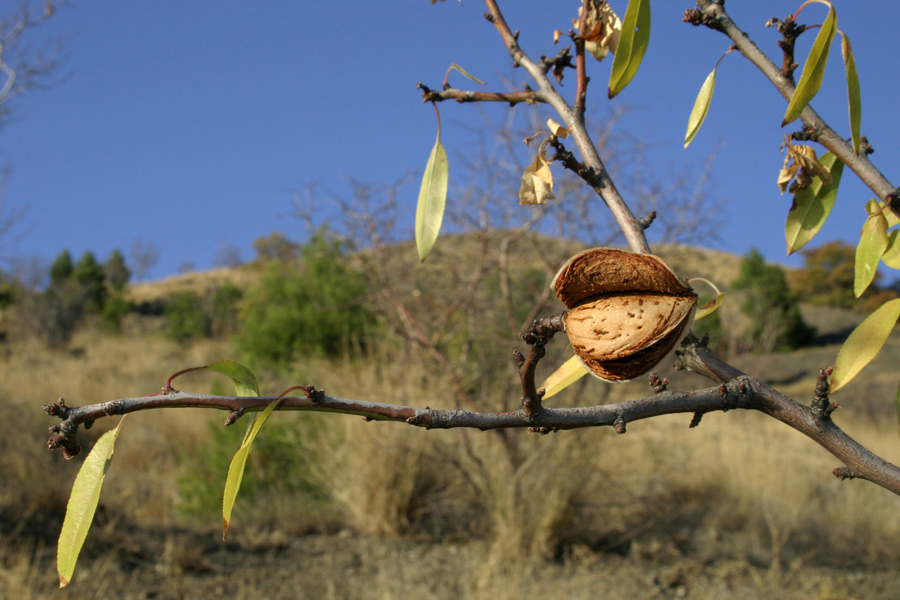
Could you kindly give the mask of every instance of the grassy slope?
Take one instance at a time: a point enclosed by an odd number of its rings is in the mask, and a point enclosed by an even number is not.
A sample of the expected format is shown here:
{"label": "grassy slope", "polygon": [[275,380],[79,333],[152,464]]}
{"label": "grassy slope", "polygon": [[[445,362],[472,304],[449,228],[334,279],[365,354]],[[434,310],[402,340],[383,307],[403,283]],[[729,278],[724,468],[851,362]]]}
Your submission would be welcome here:
{"label": "grassy slope", "polygon": [[[839,483],[829,474],[836,462],[806,439],[770,420],[737,412],[707,415],[699,429],[687,430],[687,419],[674,417],[632,424],[624,437],[606,430],[535,436],[513,431],[516,460],[495,434],[423,431],[332,416],[322,417],[328,442],[304,450],[326,467],[320,478],[332,497],[328,519],[298,512],[299,498],[284,494],[241,506],[230,546],[250,550],[236,564],[214,537],[215,516],[185,521],[177,518],[178,478],[185,468],[177,448],[197,448],[209,437],[208,421],[220,421],[225,414],[174,410],[132,416],[121,439],[102,500],[105,509],[88,541],[73,596],[126,594],[155,588],[164,597],[224,593],[245,598],[264,588],[274,597],[293,597],[288,590],[311,589],[309,597],[507,597],[562,593],[569,597],[594,597],[597,589],[612,590],[608,597],[639,597],[663,590],[687,589],[693,597],[759,597],[779,589],[779,597],[891,597],[897,577],[879,570],[898,559],[897,500],[874,486],[860,482]],[[38,598],[52,588],[52,550],[66,495],[77,467],[42,449],[48,419],[37,407],[62,395],[73,405],[156,391],[170,372],[231,355],[227,343],[203,342],[185,349],[151,335],[110,338],[83,332],[72,343],[84,353],[49,352],[33,343],[7,349],[0,362],[4,375],[0,413],[9,427],[0,441],[0,587]],[[895,418],[883,406],[895,387],[898,346],[895,341],[873,368],[838,397],[847,408],[835,415],[842,427],[891,461],[899,461]],[[427,387],[405,362],[386,360],[361,364],[349,359],[307,367],[328,390],[350,397],[393,398],[423,405],[441,400],[439,391]],[[814,370],[833,361],[834,346],[787,354],[741,357],[737,364],[801,399],[811,394]],[[721,281],[736,273],[737,257],[664,248],[659,251],[681,272]],[[592,381],[581,391],[579,403],[603,397],[645,395],[647,386],[637,382],[608,389]],[[157,299],[186,283],[184,279],[135,287],[135,297]],[[303,541],[296,536],[322,524],[354,534]],[[416,530],[445,540],[438,546],[416,547]],[[561,563],[532,569],[524,566],[539,557],[567,558]],[[191,290],[212,284],[213,276],[190,276]],[[435,570],[426,587],[406,572]],[[101,423],[81,437],[88,443],[113,423]],[[207,392],[210,381],[194,379],[183,386]],[[460,524],[468,519],[494,534],[485,536]],[[297,561],[305,565],[286,578],[283,569]],[[695,379],[674,380],[678,387],[706,384]],[[242,565],[252,565],[254,575],[232,573]],[[388,542],[366,536],[365,532],[389,534]],[[285,422],[300,422],[307,416],[281,415]],[[862,575],[850,581],[846,568]],[[824,326],[838,320],[826,314]]]}

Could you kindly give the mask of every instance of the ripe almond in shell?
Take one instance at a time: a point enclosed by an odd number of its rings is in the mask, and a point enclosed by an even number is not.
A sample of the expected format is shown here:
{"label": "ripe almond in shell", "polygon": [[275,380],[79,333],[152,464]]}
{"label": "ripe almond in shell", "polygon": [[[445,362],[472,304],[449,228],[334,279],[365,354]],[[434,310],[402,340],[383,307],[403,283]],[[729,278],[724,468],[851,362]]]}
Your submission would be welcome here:
{"label": "ripe almond in shell", "polygon": [[654,255],[640,254],[609,248],[594,248],[575,255],[558,272],[552,286],[558,297],[569,309],[565,317],[566,331],[575,353],[588,370],[596,376],[607,381],[626,381],[649,371],[669,353],[687,332],[697,307],[697,295],[687,283],[676,275],[666,263]]}

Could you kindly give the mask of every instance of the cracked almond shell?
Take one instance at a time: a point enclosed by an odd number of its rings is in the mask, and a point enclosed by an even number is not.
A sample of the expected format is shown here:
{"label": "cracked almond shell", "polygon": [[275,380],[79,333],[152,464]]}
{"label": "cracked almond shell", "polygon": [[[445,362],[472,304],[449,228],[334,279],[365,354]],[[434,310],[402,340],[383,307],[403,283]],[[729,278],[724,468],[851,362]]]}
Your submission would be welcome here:
{"label": "cracked almond shell", "polygon": [[689,285],[675,274],[669,266],[657,256],[607,248],[594,248],[575,255],[558,272],[552,284],[557,296],[569,309],[565,317],[566,331],[575,353],[592,374],[607,381],[626,381],[649,371],[667,355],[688,331],[697,305],[697,296]]}

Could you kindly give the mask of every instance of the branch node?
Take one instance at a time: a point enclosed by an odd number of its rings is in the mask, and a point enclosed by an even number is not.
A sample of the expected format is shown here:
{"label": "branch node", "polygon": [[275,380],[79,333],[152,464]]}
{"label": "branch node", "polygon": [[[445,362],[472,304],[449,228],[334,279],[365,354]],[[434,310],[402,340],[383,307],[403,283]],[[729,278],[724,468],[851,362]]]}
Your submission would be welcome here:
{"label": "branch node", "polygon": [[626,433],[626,423],[624,419],[620,413],[616,418],[613,424],[615,430],[617,434],[622,434]]}
{"label": "branch node", "polygon": [[75,457],[81,452],[81,448],[76,439],[77,425],[68,420],[66,420],[49,428],[52,433],[48,440],[47,446],[49,450],[53,450],[63,447],[64,456],[67,460]]}
{"label": "branch node", "polygon": [[868,140],[866,136],[860,136],[860,154],[863,156],[867,156],[874,153],[875,151]]}
{"label": "branch node", "polygon": [[244,409],[238,409],[229,413],[225,420],[224,425],[227,427],[233,425],[244,413]]}
{"label": "branch node", "polygon": [[833,475],[843,482],[843,480],[859,478],[862,476],[850,467],[838,467],[833,470]]}
{"label": "branch node", "polygon": [[641,229],[644,230],[648,229],[652,223],[653,223],[657,216],[655,209],[647,215],[639,220],[638,222]]}
{"label": "branch node", "polygon": [[829,397],[830,387],[828,379],[833,371],[833,366],[826,369],[820,369],[817,378],[813,399],[810,405],[810,409],[814,417],[819,421],[828,421],[832,412],[836,409],[838,405],[831,402]]}
{"label": "branch node", "polygon": [[521,405],[522,403],[524,413],[529,420],[533,420],[538,418],[543,410],[541,403],[541,398],[537,394],[534,396],[525,396],[520,399]]}
{"label": "branch node", "polygon": [[661,393],[666,391],[669,381],[667,378],[660,379],[656,372],[651,372],[648,377],[651,388],[657,393]]}
{"label": "branch node", "polygon": [[821,131],[815,127],[805,124],[801,130],[790,133],[790,136],[793,141],[807,141],[818,142]]}
{"label": "branch node", "polygon": [[312,385],[306,385],[306,395],[312,402],[317,404],[322,402],[325,398],[325,394],[324,390],[317,389]]}
{"label": "branch node", "polygon": [[690,423],[688,428],[694,428],[698,426],[701,422],[704,413],[699,411],[694,412]]}
{"label": "branch node", "polygon": [[48,415],[59,417],[64,420],[68,418],[69,409],[66,405],[64,398],[60,397],[56,404],[43,405],[43,409]]}
{"label": "branch node", "polygon": [[546,427],[531,427],[527,430],[531,433],[537,433],[541,435],[545,435],[558,432],[560,428]]}
{"label": "branch node", "polygon": [[515,349],[513,352],[513,361],[516,367],[520,368],[524,365],[525,361],[525,357],[519,350]]}
{"label": "branch node", "polygon": [[124,403],[120,400],[113,400],[103,404],[102,409],[105,415],[110,416],[124,414]]}

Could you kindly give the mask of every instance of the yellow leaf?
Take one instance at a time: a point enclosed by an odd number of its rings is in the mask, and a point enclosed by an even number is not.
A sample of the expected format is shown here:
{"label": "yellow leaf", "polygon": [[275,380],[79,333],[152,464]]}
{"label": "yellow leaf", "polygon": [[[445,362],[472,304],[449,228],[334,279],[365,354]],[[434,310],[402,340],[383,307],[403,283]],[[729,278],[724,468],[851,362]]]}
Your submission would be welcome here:
{"label": "yellow leaf", "polygon": [[859,243],[856,250],[855,261],[854,292],[856,297],[860,297],[874,279],[878,265],[888,246],[887,221],[883,212],[878,212],[869,216],[864,224]]}
{"label": "yellow leaf", "polygon": [[97,441],[82,465],[76,478],[67,505],[66,514],[58,542],[57,565],[60,588],[65,587],[71,581],[78,558],[94,517],[105,476],[110,466],[116,440],[125,416],[116,428],[106,432]]}
{"label": "yellow leaf", "polygon": [[424,261],[432,249],[438,237],[445,209],[449,178],[449,170],[447,154],[440,140],[440,120],[438,120],[438,133],[423,175],[417,204],[415,233],[419,260]]}
{"label": "yellow leaf", "polygon": [[248,429],[241,446],[232,458],[227,475],[223,496],[223,541],[226,537],[231,518],[231,515],[240,487],[245,469],[254,441],[272,412],[282,399],[279,398],[269,404],[261,414],[255,416]]}
{"label": "yellow leaf", "polygon": [[625,15],[622,24],[622,29],[611,72],[608,93],[610,99],[622,91],[634,77],[640,65],[649,43],[651,19],[650,0],[629,0]]}
{"label": "yellow leaf", "polygon": [[577,356],[573,356],[568,360],[544,381],[538,389],[545,389],[544,399],[551,397],[577,381],[590,372],[588,370]]}
{"label": "yellow leaf", "polygon": [[712,300],[703,305],[698,307],[694,317],[694,321],[697,321],[713,313],[723,304],[725,295],[716,285],[707,279],[698,277],[691,279],[687,282],[692,283],[695,281],[703,281],[715,290],[716,295]]}
{"label": "yellow leaf", "polygon": [[900,315],[900,299],[894,299],[885,303],[870,315],[853,331],[840,349],[831,378],[831,391],[836,391],[851,381],[878,353],[889,337]]}
{"label": "yellow leaf", "polygon": [[842,53],[845,65],[845,70],[847,82],[849,115],[852,144],[855,152],[859,154],[860,138],[861,106],[860,90],[858,75],[855,60],[849,40],[842,32]]}
{"label": "yellow leaf", "polygon": [[888,234],[888,245],[882,257],[884,264],[893,269],[900,269],[900,230],[894,230]]}
{"label": "yellow leaf", "polygon": [[694,106],[689,116],[688,126],[685,138],[684,147],[686,150],[699,130],[705,119],[707,114],[714,90],[716,73],[718,66],[718,62],[716,66],[710,73],[702,85],[694,104]]}
{"label": "yellow leaf", "polygon": [[789,212],[785,226],[785,235],[788,255],[798,251],[812,239],[818,233],[828,217],[834,205],[844,164],[831,153],[826,153],[820,160],[821,165],[829,170],[829,176],[833,182],[826,184],[819,178],[814,179],[810,186],[796,191],[793,204]]}
{"label": "yellow leaf", "polygon": [[473,81],[480,84],[485,85],[486,82],[470,74],[462,68],[462,67],[455,63],[451,63],[450,68],[459,71],[463,75]]}
{"label": "yellow leaf", "polygon": [[819,31],[804,65],[801,77],[792,95],[782,123],[782,127],[798,118],[803,110],[820,89],[823,79],[830,46],[837,28],[837,21],[836,14],[830,2],[821,2],[829,6],[829,12]]}

